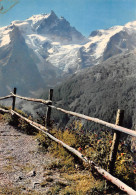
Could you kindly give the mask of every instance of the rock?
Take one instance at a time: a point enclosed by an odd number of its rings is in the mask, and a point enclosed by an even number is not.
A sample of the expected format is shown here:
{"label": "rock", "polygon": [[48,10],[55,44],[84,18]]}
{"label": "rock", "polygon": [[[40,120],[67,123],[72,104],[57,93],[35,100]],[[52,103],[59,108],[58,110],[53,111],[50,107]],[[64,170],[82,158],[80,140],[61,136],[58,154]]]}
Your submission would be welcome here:
{"label": "rock", "polygon": [[46,186],[47,185],[46,181],[45,183],[41,183],[41,186],[42,188]]}
{"label": "rock", "polygon": [[44,173],[43,176],[44,177],[54,174],[50,171],[48,171]]}
{"label": "rock", "polygon": [[18,182],[23,180],[23,178],[24,177],[20,176],[16,178],[16,182]]}
{"label": "rock", "polygon": [[23,186],[22,190],[26,190],[25,186],[24,188]]}
{"label": "rock", "polygon": [[35,187],[40,186],[40,183],[38,182],[34,182],[33,184],[33,188],[37,188]]}
{"label": "rock", "polygon": [[36,171],[33,170],[31,171],[27,174],[27,177],[32,177],[36,176]]}
{"label": "rock", "polygon": [[61,186],[62,187],[66,187],[68,185],[67,181],[58,181],[54,184]]}
{"label": "rock", "polygon": [[19,180],[22,180],[23,179],[20,175],[19,178]]}
{"label": "rock", "polygon": [[53,178],[49,177],[45,180],[48,182],[52,182],[53,180]]}

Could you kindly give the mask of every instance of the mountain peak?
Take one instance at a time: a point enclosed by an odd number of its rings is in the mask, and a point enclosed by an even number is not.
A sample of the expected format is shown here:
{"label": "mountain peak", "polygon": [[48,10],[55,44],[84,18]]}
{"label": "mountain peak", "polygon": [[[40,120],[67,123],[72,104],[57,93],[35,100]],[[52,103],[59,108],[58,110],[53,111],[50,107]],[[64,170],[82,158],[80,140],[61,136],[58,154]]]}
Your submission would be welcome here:
{"label": "mountain peak", "polygon": [[50,15],[55,16],[57,16],[53,10],[52,9]]}
{"label": "mountain peak", "polygon": [[51,9],[51,13],[47,14],[48,13],[45,13],[34,15],[27,19],[26,21],[32,21],[34,24],[38,22],[39,21],[43,21],[41,20],[47,19],[51,17],[56,18],[58,18],[54,11],[52,10]]}
{"label": "mountain peak", "polygon": [[52,40],[55,41],[60,42],[65,44],[70,43],[75,43],[84,42],[86,41],[84,36],[73,27],[70,24],[64,17],[60,17],[60,18],[56,15],[54,11],[52,10],[50,14],[45,17],[44,18],[44,19],[39,22],[36,29],[38,34],[47,36],[48,37]]}

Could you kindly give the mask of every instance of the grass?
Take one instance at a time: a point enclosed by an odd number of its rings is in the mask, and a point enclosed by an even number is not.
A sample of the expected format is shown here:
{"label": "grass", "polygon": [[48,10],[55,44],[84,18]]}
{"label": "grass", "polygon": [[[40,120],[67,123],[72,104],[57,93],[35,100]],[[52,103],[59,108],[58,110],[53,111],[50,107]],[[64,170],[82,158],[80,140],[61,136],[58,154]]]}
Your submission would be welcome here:
{"label": "grass", "polygon": [[17,165],[21,168],[22,172],[28,173],[33,170],[34,166],[35,165],[32,165],[28,163],[24,165],[20,164],[22,165]]}
{"label": "grass", "polygon": [[[60,162],[55,162],[49,167],[52,169],[59,169],[64,178],[68,180],[71,183],[67,186],[61,188],[60,185],[54,186],[52,190],[59,191],[60,194],[84,194],[89,193],[93,194],[97,193],[98,194],[111,193],[114,191],[118,193],[121,193],[119,189],[112,185],[107,185],[105,190],[105,180],[96,172],[90,168],[85,166],[80,162],[78,158],[76,158],[59,144],[51,140],[46,136],[41,133],[37,135],[38,139],[41,143],[41,146],[46,148],[46,151],[50,152],[54,156],[60,159]],[[81,126],[77,134],[76,128],[70,129],[59,130],[55,128],[49,131],[52,135],[72,147],[76,149],[93,161],[101,167],[107,170],[109,161],[109,157],[112,140],[111,134],[107,131],[103,131],[98,134],[94,133],[86,135],[81,130]],[[134,188],[134,177],[131,152],[129,150],[124,144],[120,143],[118,153],[115,169],[114,171],[115,177],[119,178],[125,182],[125,183]],[[84,169],[88,169],[86,174],[83,174],[82,171]],[[66,175],[62,173],[67,172]],[[92,173],[89,171],[93,171]]]}
{"label": "grass", "polygon": [[61,169],[62,167],[61,161],[56,159],[57,160],[55,160],[48,164],[44,166],[44,170],[52,170]]}
{"label": "grass", "polygon": [[[11,185],[7,186],[5,186],[1,187],[0,185],[0,195],[27,195],[25,194],[30,195],[43,195],[46,193],[38,192],[37,192],[33,190],[29,190],[27,189],[23,186],[14,187]],[[22,192],[23,189],[25,189],[29,191],[30,192],[25,193],[27,192]]]}
{"label": "grass", "polygon": [[103,194],[102,192],[104,188],[104,181],[99,180],[97,181],[95,180],[93,176],[86,171],[87,172],[78,172],[71,174],[69,174],[65,173],[61,175],[67,180],[67,184],[66,182],[59,182],[59,181],[55,183],[53,187],[50,188],[49,193],[49,194],[56,195],[54,194],[67,195],[78,195],[95,194]]}
{"label": "grass", "polygon": [[[45,166],[45,170],[55,170],[59,171],[66,180],[68,180],[69,185],[62,185],[59,183],[54,184],[52,188],[50,189],[49,194],[75,194],[79,195],[86,194],[104,194],[108,192],[119,192],[119,190],[110,185],[107,186],[107,189],[105,189],[105,181],[100,179],[102,178],[97,174],[90,173],[90,169],[83,173],[82,169],[86,169],[81,163],[81,162],[59,144],[55,142],[50,140],[48,137],[41,133],[37,133],[37,139],[40,143],[41,150],[48,152],[59,159],[59,160],[52,162],[49,166]],[[106,169],[109,161],[109,157],[110,149],[112,141],[112,137],[110,133],[106,132],[101,132],[97,135],[95,132],[90,135],[85,135],[81,128],[82,128],[81,124],[75,123],[74,129],[70,129],[58,130],[57,128],[53,128],[50,132],[54,136],[70,146],[80,151],[84,155],[85,155],[92,160],[97,164],[105,169]],[[133,185],[134,172],[133,167],[131,170],[132,162],[131,153],[128,148],[120,142],[119,149],[114,174],[126,183]],[[17,119],[17,126],[27,131],[29,127],[24,121]],[[7,113],[4,117],[0,117],[5,120],[9,119],[9,122],[14,123],[16,119],[11,119]],[[25,166],[21,168],[27,172],[32,170],[30,166]],[[46,180],[41,183],[41,187],[45,187],[48,181]],[[97,175],[97,180],[96,180],[94,175]],[[78,165],[78,169],[77,171],[76,165]]]}
{"label": "grass", "polygon": [[5,159],[10,161],[11,162],[15,160],[15,157],[13,156],[9,156],[5,157]]}
{"label": "grass", "polygon": [[20,195],[22,190],[22,188],[20,187],[6,186],[2,186],[4,187],[0,187],[0,194],[3,195]]}
{"label": "grass", "polygon": [[[15,115],[12,116],[12,115],[8,113],[2,114],[0,112],[0,121],[9,123],[11,125],[17,128],[19,128],[23,132],[29,135],[35,135],[37,132],[38,131],[34,128],[28,123],[19,117]],[[31,119],[31,116],[28,116],[23,112],[21,110],[15,109],[16,113],[17,112],[23,116],[29,119]]]}
{"label": "grass", "polygon": [[12,172],[13,170],[13,166],[11,165],[5,165],[5,167],[4,165],[2,169],[7,172]]}
{"label": "grass", "polygon": [[[92,174],[87,171],[86,173],[78,172],[75,174],[75,173],[70,175],[66,174],[64,174],[64,177],[70,181],[71,183],[71,185],[66,187],[66,190],[65,188],[63,194],[67,193],[66,192],[67,190],[67,192],[72,190],[74,192],[72,193],[79,194],[85,194],[93,192],[94,186],[97,190],[100,185],[103,190],[104,181],[97,180],[97,182],[94,178]],[[100,191],[100,188],[99,189]]]}

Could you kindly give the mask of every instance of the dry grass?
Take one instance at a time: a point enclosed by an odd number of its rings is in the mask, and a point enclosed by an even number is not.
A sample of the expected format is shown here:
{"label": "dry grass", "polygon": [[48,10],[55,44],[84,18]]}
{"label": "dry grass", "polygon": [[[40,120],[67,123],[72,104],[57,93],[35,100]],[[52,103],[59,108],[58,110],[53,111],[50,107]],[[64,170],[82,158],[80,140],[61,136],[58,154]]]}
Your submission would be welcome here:
{"label": "dry grass", "polygon": [[13,156],[8,156],[4,158],[7,160],[9,160],[9,162],[13,162],[15,159],[15,157]]}
{"label": "dry grass", "polygon": [[33,190],[29,190],[29,192],[25,193],[26,192],[22,192],[22,189],[26,188],[24,186],[14,187],[11,185],[9,186],[0,187],[0,195],[27,195],[25,194],[30,195],[44,195],[44,194],[40,192],[36,192]]}
{"label": "dry grass", "polygon": [[12,172],[13,170],[13,166],[11,165],[5,165],[5,167],[4,165],[2,169],[6,172]]}
{"label": "dry grass", "polygon": [[[90,174],[87,173],[89,172],[78,171],[80,172],[77,172],[69,174],[66,173],[62,174],[62,177],[66,179],[67,183],[65,182],[58,182],[51,187],[49,191],[52,195],[58,194],[63,195],[78,195],[95,194],[102,194],[104,187],[104,181],[98,180],[96,181],[90,172]],[[45,184],[46,186],[46,183]]]}
{"label": "dry grass", "polygon": [[3,186],[5,187],[0,187],[0,195],[20,195],[22,190],[21,191],[21,187],[17,187],[7,186]]}
{"label": "dry grass", "polygon": [[100,180],[98,180],[96,181],[94,177],[93,177],[91,173],[87,172],[86,173],[80,172],[77,173],[69,175],[68,174],[64,174],[64,177],[70,181],[71,183],[71,185],[66,187],[62,193],[63,194],[65,194],[69,192],[69,193],[71,192],[77,194],[84,194],[91,193],[95,187],[95,189],[102,188],[103,188],[104,182]]}
{"label": "dry grass", "polygon": [[23,172],[27,173],[34,169],[34,166],[28,163],[24,165],[17,165],[21,168],[22,172]]}

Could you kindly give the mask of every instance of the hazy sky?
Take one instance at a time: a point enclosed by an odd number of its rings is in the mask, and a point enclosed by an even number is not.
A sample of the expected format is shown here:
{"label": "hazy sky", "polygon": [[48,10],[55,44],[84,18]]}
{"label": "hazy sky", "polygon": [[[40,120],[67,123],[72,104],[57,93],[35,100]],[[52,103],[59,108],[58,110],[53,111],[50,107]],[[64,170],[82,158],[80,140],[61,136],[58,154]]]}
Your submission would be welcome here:
{"label": "hazy sky", "polygon": [[[91,31],[98,29],[105,29],[111,27],[115,25],[123,25],[128,22],[131,21],[136,20],[136,0],[19,0],[19,3],[16,5],[6,13],[4,14],[0,14],[0,26],[4,26],[10,24],[11,21],[16,20],[23,20],[35,14],[45,13],[49,13],[52,9],[59,17],[62,16],[69,21],[71,25],[75,27],[83,34],[87,36],[91,33]],[[9,1],[7,0],[1,0],[4,1]]]}

